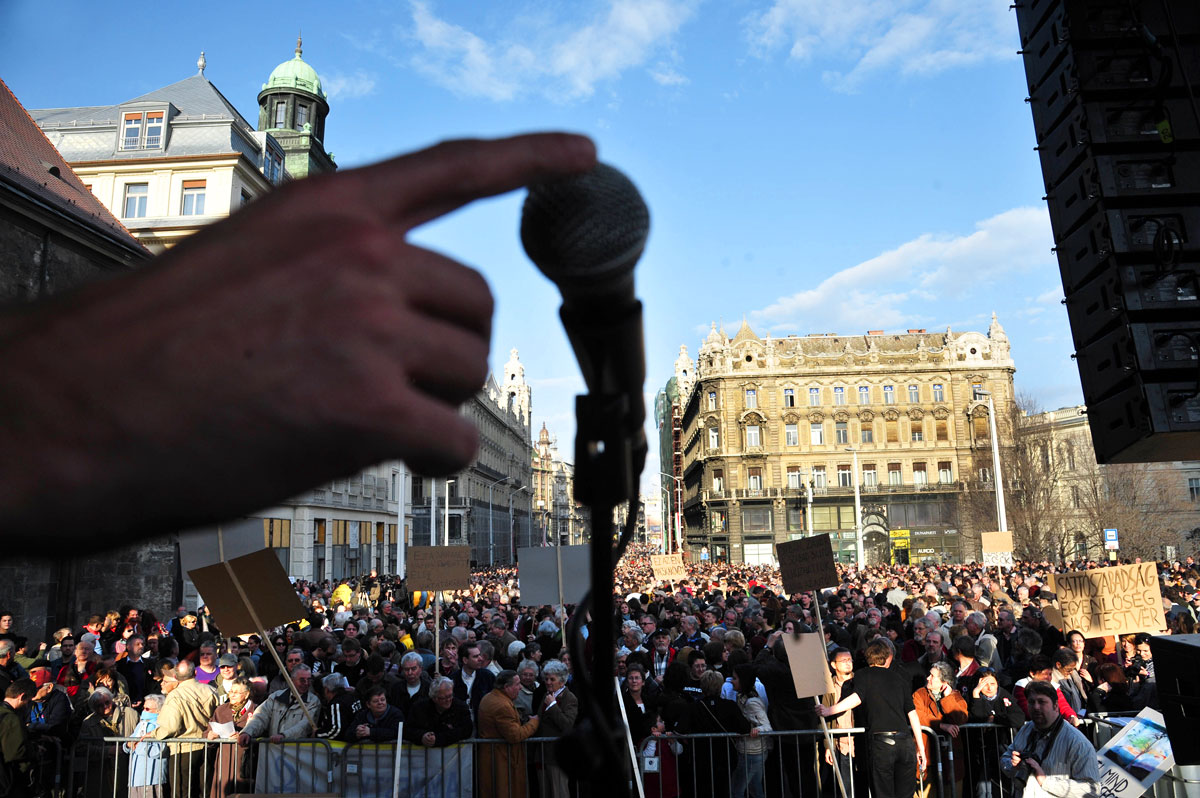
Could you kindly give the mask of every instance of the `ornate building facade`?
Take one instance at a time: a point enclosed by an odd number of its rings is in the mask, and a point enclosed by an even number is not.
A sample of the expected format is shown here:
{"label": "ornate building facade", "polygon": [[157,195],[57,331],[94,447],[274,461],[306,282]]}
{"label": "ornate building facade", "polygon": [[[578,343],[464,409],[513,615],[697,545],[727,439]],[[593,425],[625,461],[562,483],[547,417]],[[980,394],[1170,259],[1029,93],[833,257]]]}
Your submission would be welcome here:
{"label": "ornate building facade", "polygon": [[325,119],[330,109],[317,72],[302,59],[299,39],[294,57],[273,69],[259,96],[259,126],[255,129],[205,75],[207,60],[201,52],[196,75],[116,105],[30,110],[33,118],[94,195],[151,251],[159,254],[203,226],[228,215],[286,180],[337,169],[323,145]]}
{"label": "ornate building facade", "polygon": [[534,545],[578,545],[590,541],[589,512],[574,501],[574,466],[560,456],[557,446],[557,439],[552,437],[544,423],[534,448],[532,464],[533,484],[533,504],[538,532]]}
{"label": "ornate building facade", "polygon": [[991,452],[987,403],[977,392],[991,392],[1003,441],[1004,422],[1013,399],[1013,364],[1007,337],[994,315],[988,333],[914,330],[899,334],[758,337],[745,321],[732,339],[714,325],[693,363],[684,350],[675,364],[682,411],[681,459],[685,532],[684,549],[691,557],[753,563],[771,561],[775,543],[814,533],[830,533],[838,560],[855,560],[857,537],[854,497],[856,477],[861,491],[863,549],[868,562],[957,560],[973,554],[979,530],[963,529],[957,501],[971,483],[991,480],[984,456]]}

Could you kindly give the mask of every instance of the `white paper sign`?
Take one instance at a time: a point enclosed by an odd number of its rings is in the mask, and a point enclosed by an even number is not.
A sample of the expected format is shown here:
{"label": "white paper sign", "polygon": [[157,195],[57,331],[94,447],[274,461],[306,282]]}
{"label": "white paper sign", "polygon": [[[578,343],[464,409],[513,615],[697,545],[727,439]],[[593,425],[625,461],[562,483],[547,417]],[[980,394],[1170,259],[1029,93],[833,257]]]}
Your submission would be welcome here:
{"label": "white paper sign", "polygon": [[1135,798],[1149,791],[1154,783],[1174,766],[1174,758],[1162,714],[1148,707],[1128,723],[1097,752],[1100,771],[1101,794],[1107,798]]}

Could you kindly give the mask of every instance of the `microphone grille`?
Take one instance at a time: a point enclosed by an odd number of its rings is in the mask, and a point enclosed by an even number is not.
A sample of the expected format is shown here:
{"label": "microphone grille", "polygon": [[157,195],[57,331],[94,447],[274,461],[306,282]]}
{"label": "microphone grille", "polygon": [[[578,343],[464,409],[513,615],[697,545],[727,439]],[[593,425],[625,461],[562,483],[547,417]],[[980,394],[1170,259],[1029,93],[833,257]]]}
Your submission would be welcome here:
{"label": "microphone grille", "polygon": [[637,188],[622,172],[606,164],[597,164],[591,171],[570,178],[532,185],[523,206],[520,231],[522,243],[528,256],[543,273],[562,288],[568,289],[585,285],[619,280],[631,272],[646,243],[649,230],[649,211]]}

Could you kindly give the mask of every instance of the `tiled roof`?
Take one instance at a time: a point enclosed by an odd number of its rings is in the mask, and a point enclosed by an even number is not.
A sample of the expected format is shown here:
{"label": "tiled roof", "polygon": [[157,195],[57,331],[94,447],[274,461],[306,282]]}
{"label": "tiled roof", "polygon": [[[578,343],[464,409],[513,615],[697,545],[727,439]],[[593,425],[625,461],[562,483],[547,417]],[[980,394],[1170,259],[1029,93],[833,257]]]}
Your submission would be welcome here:
{"label": "tiled roof", "polygon": [[0,181],[7,182],[86,225],[98,228],[120,242],[144,251],[144,247],[129,232],[87,188],[40,129],[4,82],[0,79]]}
{"label": "tiled roof", "polygon": [[[244,152],[248,146],[241,137],[231,132],[233,127],[250,134],[254,129],[212,83],[200,73],[115,105],[66,108],[30,109],[30,114],[72,163],[98,160],[153,160],[159,158]],[[139,104],[155,104],[175,107],[177,114],[168,123],[176,128],[166,136],[166,150],[118,150],[119,122],[123,108],[135,107]],[[188,135],[176,135],[187,121]]]}

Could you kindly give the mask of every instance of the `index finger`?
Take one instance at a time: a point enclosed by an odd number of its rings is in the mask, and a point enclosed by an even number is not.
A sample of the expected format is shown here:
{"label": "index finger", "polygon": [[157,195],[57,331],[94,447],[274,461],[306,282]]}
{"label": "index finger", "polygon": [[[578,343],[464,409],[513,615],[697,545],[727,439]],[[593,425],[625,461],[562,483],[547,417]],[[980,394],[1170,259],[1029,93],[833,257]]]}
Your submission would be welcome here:
{"label": "index finger", "polygon": [[386,221],[399,224],[406,230],[450,212],[474,200],[501,194],[529,184],[568,176],[591,169],[596,164],[596,147],[588,137],[565,133],[538,133],[491,140],[468,139],[448,141],[420,151],[346,173],[342,176]]}

